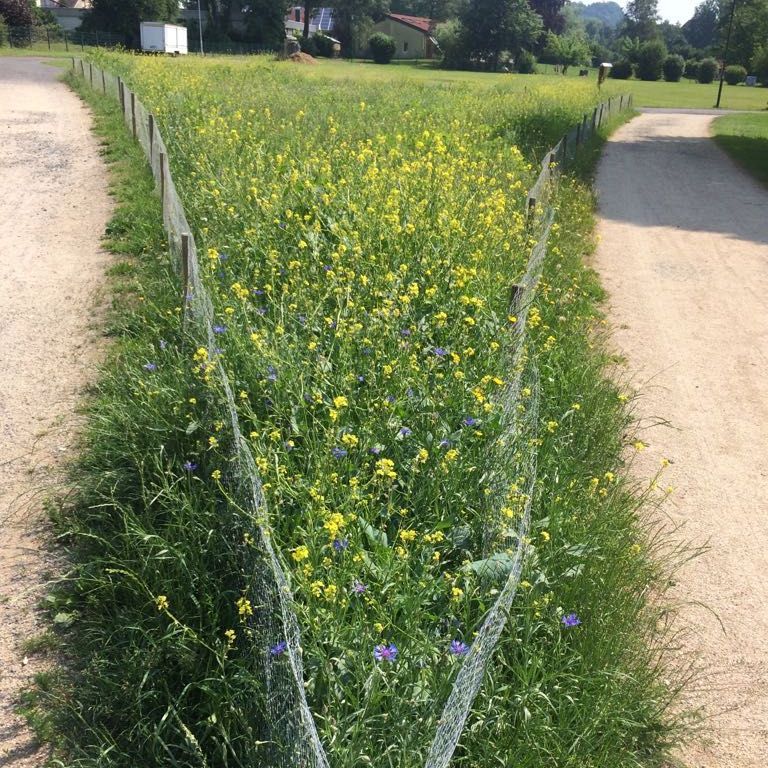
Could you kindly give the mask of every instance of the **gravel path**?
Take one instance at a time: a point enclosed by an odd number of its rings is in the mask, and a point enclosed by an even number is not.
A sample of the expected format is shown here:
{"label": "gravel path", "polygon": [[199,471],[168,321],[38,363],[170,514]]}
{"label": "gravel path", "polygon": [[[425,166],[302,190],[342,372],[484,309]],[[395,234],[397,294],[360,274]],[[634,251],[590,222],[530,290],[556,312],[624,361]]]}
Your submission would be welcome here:
{"label": "gravel path", "polygon": [[681,571],[673,596],[685,601],[681,619],[686,629],[683,652],[700,673],[686,698],[706,715],[701,731],[681,755],[689,768],[766,768],[768,764],[768,376],[768,193],[727,158],[708,137],[711,114],[645,113],[618,131],[607,145],[598,173],[601,239],[595,264],[609,293],[615,344],[626,357],[630,379],[639,390],[640,437],[650,447],[637,456],[636,470],[648,479],[656,472],[663,456],[673,461],[660,482],[675,486],[665,510],[675,525],[684,524],[681,536],[709,548]]}
{"label": "gravel path", "polygon": [[45,548],[47,529],[41,503],[58,485],[61,466],[71,448],[75,405],[90,375],[98,350],[94,318],[95,299],[107,260],[99,245],[111,209],[105,169],[90,129],[91,117],[78,98],[57,79],[61,71],[31,59],[0,58],[0,347],[4,364],[0,368],[0,639],[0,765],[18,768],[41,765],[43,757],[13,707],[20,687],[28,684],[33,674],[45,668],[45,659],[24,653],[23,642],[43,630],[34,608],[45,591],[44,580],[53,567]]}

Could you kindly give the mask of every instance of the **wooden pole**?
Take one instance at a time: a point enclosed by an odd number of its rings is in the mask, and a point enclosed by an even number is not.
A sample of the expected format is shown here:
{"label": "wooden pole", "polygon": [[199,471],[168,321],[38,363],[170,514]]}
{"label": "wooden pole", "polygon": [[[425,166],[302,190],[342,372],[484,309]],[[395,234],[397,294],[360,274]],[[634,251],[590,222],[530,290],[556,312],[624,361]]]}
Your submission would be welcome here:
{"label": "wooden pole", "polygon": [[160,151],[159,156],[159,175],[160,193],[163,211],[164,214],[165,208],[165,153]]}
{"label": "wooden pole", "polygon": [[106,94],[106,85],[105,72],[102,68],[101,72],[101,76],[103,93]]}
{"label": "wooden pole", "polygon": [[189,281],[190,241],[190,235],[187,233],[181,233],[181,268],[182,290],[182,299],[185,307],[187,298],[189,286]]}
{"label": "wooden pole", "polygon": [[93,64],[89,62],[89,79],[91,88],[93,88]]}
{"label": "wooden pole", "polygon": [[149,147],[149,151],[150,165],[153,151],[154,133],[154,118],[152,113],[149,113],[148,118],[148,127]]}
{"label": "wooden pole", "polygon": [[135,102],[135,94],[131,90],[130,94],[131,110],[132,134],[134,139],[138,138],[137,137],[136,115]]}
{"label": "wooden pole", "polygon": [[117,80],[118,88],[118,94],[119,100],[121,107],[124,116],[125,107],[124,98],[123,84],[122,79],[118,76]]}
{"label": "wooden pole", "polygon": [[84,64],[81,58],[80,62],[81,74],[84,78],[85,77]]}

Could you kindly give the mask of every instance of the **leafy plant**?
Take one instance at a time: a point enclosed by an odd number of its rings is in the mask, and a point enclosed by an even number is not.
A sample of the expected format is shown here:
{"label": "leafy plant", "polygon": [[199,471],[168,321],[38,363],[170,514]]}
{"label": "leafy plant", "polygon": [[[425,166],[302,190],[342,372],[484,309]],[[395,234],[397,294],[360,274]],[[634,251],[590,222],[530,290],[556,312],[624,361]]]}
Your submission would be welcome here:
{"label": "leafy plant", "polygon": [[639,54],[637,64],[637,75],[639,79],[646,81],[658,81],[661,77],[664,63],[667,56],[667,49],[663,42],[659,40],[651,40],[642,44]]}
{"label": "leafy plant", "polygon": [[621,80],[625,80],[631,78],[633,74],[633,64],[627,59],[616,62],[613,66],[610,73],[611,78]]}
{"label": "leafy plant", "polygon": [[381,32],[378,32],[370,37],[368,43],[372,58],[377,64],[386,64],[391,61],[396,51],[396,44],[393,38]]}
{"label": "leafy plant", "polygon": [[743,83],[747,75],[747,69],[740,65],[731,65],[725,68],[724,79],[730,85],[737,85]]}
{"label": "leafy plant", "polygon": [[699,63],[697,71],[697,79],[699,83],[706,84],[712,83],[719,70],[719,66],[716,60],[712,58],[705,58]]}
{"label": "leafy plant", "polygon": [[682,56],[675,54],[673,54],[666,57],[663,64],[663,69],[664,79],[669,82],[678,82],[681,80],[685,67],[685,62]]}

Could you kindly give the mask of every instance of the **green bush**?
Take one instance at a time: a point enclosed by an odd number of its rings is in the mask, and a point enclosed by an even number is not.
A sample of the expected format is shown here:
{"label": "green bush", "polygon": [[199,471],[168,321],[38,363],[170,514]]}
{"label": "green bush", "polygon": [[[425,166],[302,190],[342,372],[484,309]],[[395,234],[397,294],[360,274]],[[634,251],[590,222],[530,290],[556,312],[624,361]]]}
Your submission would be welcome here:
{"label": "green bush", "polygon": [[0,15],[0,49],[6,45],[8,37],[8,28],[6,24],[2,15]]}
{"label": "green bush", "polygon": [[763,86],[768,86],[768,46],[758,50],[752,61],[752,73],[756,75]]}
{"label": "green bush", "polygon": [[663,65],[663,72],[665,81],[672,82],[679,82],[681,79],[686,65],[684,60],[681,55],[671,54],[665,59]]}
{"label": "green bush", "polygon": [[318,56],[318,50],[316,45],[315,36],[309,37],[302,36],[298,38],[301,49],[302,52],[313,57]]}
{"label": "green bush", "polygon": [[532,74],[536,72],[536,58],[530,51],[522,50],[517,58],[516,67],[518,74]]}
{"label": "green bush", "polygon": [[315,55],[330,58],[333,56],[333,49],[334,43],[331,38],[321,32],[316,32],[311,39],[314,45],[316,51]]}
{"label": "green bush", "polygon": [[466,38],[466,30],[457,18],[438,25],[435,35],[442,55],[442,66],[451,69],[465,69],[469,67],[469,61],[468,44]]}
{"label": "green bush", "polygon": [[638,57],[637,68],[637,76],[644,81],[656,81],[661,80],[663,65],[667,56],[667,49],[663,42],[656,40],[651,40],[642,44]]}
{"label": "green bush", "polygon": [[684,74],[683,76],[687,79],[696,80],[698,76],[699,61],[691,59],[686,61],[685,65]]}
{"label": "green bush", "polygon": [[611,70],[610,75],[613,79],[626,80],[632,77],[633,73],[633,64],[628,60],[622,60],[617,62],[616,62]]}
{"label": "green bush", "polygon": [[726,67],[724,76],[726,81],[729,85],[737,85],[743,83],[747,75],[747,71],[743,66],[737,65],[731,65]]}
{"label": "green bush", "polygon": [[392,59],[396,50],[396,44],[393,38],[383,33],[377,32],[371,36],[368,42],[371,55],[375,63],[382,64],[388,64]]}
{"label": "green bush", "polygon": [[719,68],[717,62],[711,58],[706,58],[699,63],[697,74],[697,79],[699,83],[706,84],[712,83],[714,80]]}

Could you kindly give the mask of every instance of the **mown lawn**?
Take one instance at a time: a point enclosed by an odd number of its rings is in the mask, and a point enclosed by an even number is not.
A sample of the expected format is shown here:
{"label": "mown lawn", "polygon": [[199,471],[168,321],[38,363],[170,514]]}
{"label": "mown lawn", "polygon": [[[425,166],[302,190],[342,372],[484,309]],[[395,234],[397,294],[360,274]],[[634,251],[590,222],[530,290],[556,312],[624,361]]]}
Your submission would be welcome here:
{"label": "mown lawn", "polygon": [[768,185],[768,114],[742,114],[738,115],[728,115],[717,119],[713,125],[713,132],[716,142],[738,163],[763,183]]}

